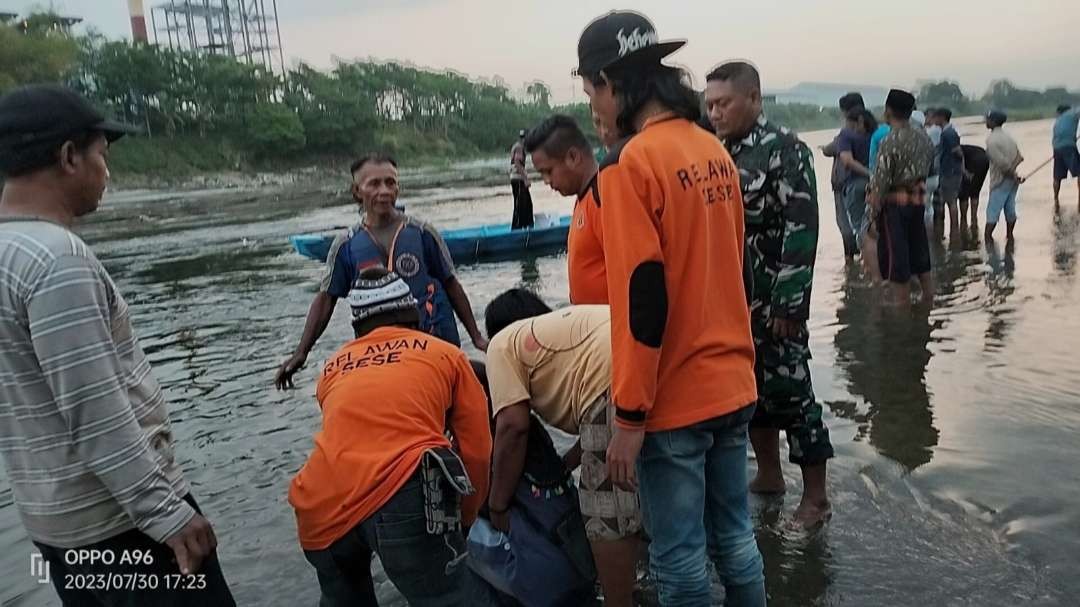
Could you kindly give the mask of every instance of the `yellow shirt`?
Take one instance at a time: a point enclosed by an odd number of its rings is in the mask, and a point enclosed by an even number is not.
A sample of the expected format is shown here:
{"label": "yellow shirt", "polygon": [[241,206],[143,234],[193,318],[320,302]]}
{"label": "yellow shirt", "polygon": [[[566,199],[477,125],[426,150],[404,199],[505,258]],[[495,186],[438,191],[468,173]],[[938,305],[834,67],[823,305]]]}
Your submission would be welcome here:
{"label": "yellow shirt", "polygon": [[587,410],[611,386],[611,366],[610,311],[607,305],[584,305],[569,307],[511,324],[491,339],[487,353],[487,369],[494,414],[505,408],[528,400],[533,410],[548,424],[568,433],[577,434],[579,425]]}

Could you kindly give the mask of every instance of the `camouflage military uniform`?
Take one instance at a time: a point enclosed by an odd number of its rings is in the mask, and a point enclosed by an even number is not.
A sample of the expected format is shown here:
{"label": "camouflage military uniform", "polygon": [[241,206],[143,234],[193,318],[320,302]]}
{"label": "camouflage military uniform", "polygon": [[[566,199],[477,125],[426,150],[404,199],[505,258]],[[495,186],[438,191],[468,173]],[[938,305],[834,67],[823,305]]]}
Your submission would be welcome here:
{"label": "camouflage military uniform", "polygon": [[[745,210],[747,249],[754,280],[751,307],[751,321],[756,350],[756,372],[759,396],[758,409],[750,426],[785,429],[790,447],[790,461],[800,465],[818,465],[833,456],[833,449],[822,419],[822,409],[814,397],[809,368],[810,353],[806,331],[818,235],[818,210],[815,173],[810,149],[788,130],[771,124],[762,115],[747,138],[726,142],[739,170]],[[802,322],[802,329],[796,339],[775,338],[767,323],[772,317]]]}

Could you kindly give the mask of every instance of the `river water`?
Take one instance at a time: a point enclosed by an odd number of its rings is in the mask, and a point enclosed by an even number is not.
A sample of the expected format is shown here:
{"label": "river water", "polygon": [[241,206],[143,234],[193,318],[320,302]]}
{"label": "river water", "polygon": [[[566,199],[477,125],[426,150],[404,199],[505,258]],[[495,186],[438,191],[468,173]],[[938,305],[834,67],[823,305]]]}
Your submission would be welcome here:
{"label": "river water", "polygon": [[[822,228],[810,323],[814,381],[838,454],[829,466],[834,515],[828,526],[812,535],[794,531],[787,523],[800,489],[798,470],[787,466],[789,493],[783,502],[754,500],[759,542],[765,559],[771,605],[1076,605],[1080,594],[1080,377],[1077,360],[1080,335],[1077,276],[1080,223],[1071,183],[1061,213],[1053,212],[1048,169],[1022,188],[1015,246],[951,236],[934,247],[937,298],[930,313],[889,311],[879,305],[880,294],[846,270],[833,215],[827,161],[817,158]],[[321,419],[313,397],[316,363],[297,375],[297,390],[281,394],[271,386],[274,369],[296,344],[322,268],[289,250],[287,235],[351,223],[356,210],[336,193],[345,182],[311,190],[114,194],[80,229],[110,270],[133,308],[135,326],[170,402],[180,463],[218,535],[223,566],[240,605],[279,606],[316,605],[317,579],[298,548],[292,511],[286,501],[287,484],[305,459]],[[404,176],[408,211],[445,228],[510,219],[509,185],[500,183],[501,163],[466,167],[473,177],[454,180],[457,170],[420,170]],[[505,289],[521,284],[537,290],[552,304],[566,304],[565,257],[560,255],[458,268],[479,318],[486,302]],[[0,603],[19,607],[58,604],[54,592],[29,577],[30,548],[0,471]],[[1049,154],[1049,121],[1009,124],[1032,168]],[[352,335],[341,309],[310,359],[321,361]],[[571,205],[536,182],[532,189],[538,211],[567,212]],[[379,577],[384,604],[403,604],[383,577]],[[983,143],[985,131],[976,125],[964,125],[965,140]],[[833,133],[821,132],[804,136],[814,146],[825,143]]]}

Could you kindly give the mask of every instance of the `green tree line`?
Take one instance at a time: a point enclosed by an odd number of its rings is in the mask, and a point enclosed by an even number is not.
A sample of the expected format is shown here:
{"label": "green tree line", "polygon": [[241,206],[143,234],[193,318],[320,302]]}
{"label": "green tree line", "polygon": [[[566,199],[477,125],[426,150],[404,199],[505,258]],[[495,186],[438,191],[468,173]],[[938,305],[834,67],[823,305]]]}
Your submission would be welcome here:
{"label": "green tree line", "polygon": [[584,118],[583,126],[594,136],[586,107],[551,107],[549,87],[539,82],[529,83],[524,100],[515,98],[505,84],[480,81],[449,71],[429,71],[392,62],[357,61],[341,62],[326,72],[301,63],[283,75],[227,56],[174,51],[160,46],[108,40],[96,35],[70,37],[48,26],[48,16],[40,16],[41,27],[0,26],[0,92],[28,82],[62,81],[80,90],[110,113],[142,128],[147,136],[131,140],[113,152],[118,165],[145,173],[283,166],[329,159],[343,161],[359,153],[377,149],[411,160],[458,159],[508,151],[518,132],[557,110]]}
{"label": "green tree line", "polygon": [[[504,83],[479,81],[454,72],[424,70],[394,62],[355,61],[338,63],[327,71],[301,64],[281,75],[227,56],[174,51],[160,46],[109,40],[94,34],[71,36],[56,27],[54,17],[41,13],[15,24],[0,25],[0,92],[28,82],[61,81],[76,87],[112,114],[143,128],[146,137],[132,138],[113,152],[118,171],[166,178],[229,169],[290,167],[327,163],[339,166],[358,153],[374,150],[390,152],[409,162],[469,158],[506,152],[517,133],[556,111],[573,115],[596,143],[587,104],[552,107],[550,89],[542,82],[528,83],[524,100],[514,97]],[[980,111],[991,105],[1049,116],[1057,103],[1076,103],[1080,99],[1062,88],[1031,92],[999,80],[979,101],[967,97],[954,82],[931,83],[921,88],[920,106],[949,105],[957,114]],[[769,104],[766,110],[771,119],[798,130],[830,128],[840,122],[837,108]]]}
{"label": "green tree line", "polygon": [[968,96],[956,82],[947,80],[926,83],[921,86],[918,93],[920,107],[947,107],[956,115],[980,115],[991,109],[1001,109],[1007,111],[1012,119],[1032,119],[1053,116],[1059,105],[1080,105],[1080,93],[1069,92],[1065,87],[1050,87],[1040,91],[1021,88],[1005,78],[992,82],[987,91],[980,97]]}

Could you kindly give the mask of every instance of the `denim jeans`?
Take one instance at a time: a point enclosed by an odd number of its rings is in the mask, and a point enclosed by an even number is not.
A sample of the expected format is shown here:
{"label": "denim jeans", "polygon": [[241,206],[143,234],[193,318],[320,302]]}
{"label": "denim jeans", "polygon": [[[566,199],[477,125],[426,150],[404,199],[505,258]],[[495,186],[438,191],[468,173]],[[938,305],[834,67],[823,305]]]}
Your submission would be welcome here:
{"label": "denim jeans", "polygon": [[646,529],[652,541],[649,547],[651,571],[656,581],[660,602],[665,607],[705,607],[712,605],[706,557],[712,560],[725,587],[727,607],[763,607],[766,603],[762,558],[757,546],[749,513],[746,445],[748,426],[755,408],[750,406],[731,414],[680,429],[646,434],[638,464],[640,497]]}
{"label": "denim jeans", "polygon": [[869,217],[867,212],[866,189],[869,180],[861,176],[853,176],[846,182],[844,194],[844,205],[848,215],[849,221],[854,233],[857,247],[861,247],[869,226]]}
{"label": "denim jeans", "polygon": [[987,225],[996,225],[1002,212],[1004,212],[1007,223],[1014,223],[1017,219],[1016,203],[1019,184],[1016,180],[1007,179],[990,191],[989,200],[987,204],[985,221]]}
{"label": "denim jeans", "polygon": [[326,549],[305,551],[305,557],[315,567],[321,588],[320,607],[374,607],[378,606],[370,569],[372,553],[378,554],[387,576],[412,607],[464,607],[465,542],[461,532],[438,535],[427,534],[423,490],[418,472],[380,509]]}
{"label": "denim jeans", "polygon": [[842,188],[833,191],[836,220],[837,225],[840,232],[846,256],[855,256],[858,252],[858,248],[856,244],[854,231],[852,228],[845,203],[844,192]]}

